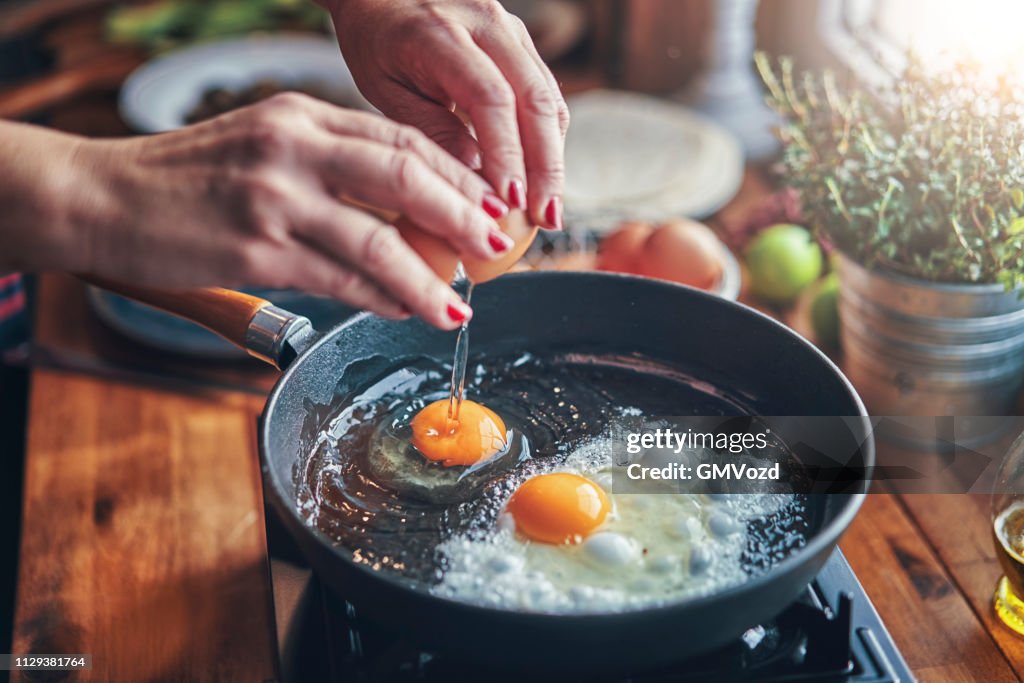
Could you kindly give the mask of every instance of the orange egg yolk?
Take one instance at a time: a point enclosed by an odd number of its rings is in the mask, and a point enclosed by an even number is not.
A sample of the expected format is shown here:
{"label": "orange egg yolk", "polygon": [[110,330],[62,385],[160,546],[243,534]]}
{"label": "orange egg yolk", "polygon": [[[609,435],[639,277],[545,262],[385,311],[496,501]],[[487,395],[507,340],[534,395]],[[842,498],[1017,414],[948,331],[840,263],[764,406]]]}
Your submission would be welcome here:
{"label": "orange egg yolk", "polygon": [[551,473],[533,477],[520,485],[509,500],[505,510],[512,515],[518,531],[532,540],[554,544],[577,543],[590,534],[603,523],[610,509],[610,504],[607,495],[597,484],[582,476],[569,473]]}
{"label": "orange egg yolk", "polygon": [[412,419],[412,443],[424,457],[432,461],[440,462],[445,466],[469,466],[488,459],[506,448],[506,427],[499,416],[481,404],[466,400],[462,402],[457,419],[448,418],[449,399],[442,399],[426,406]]}

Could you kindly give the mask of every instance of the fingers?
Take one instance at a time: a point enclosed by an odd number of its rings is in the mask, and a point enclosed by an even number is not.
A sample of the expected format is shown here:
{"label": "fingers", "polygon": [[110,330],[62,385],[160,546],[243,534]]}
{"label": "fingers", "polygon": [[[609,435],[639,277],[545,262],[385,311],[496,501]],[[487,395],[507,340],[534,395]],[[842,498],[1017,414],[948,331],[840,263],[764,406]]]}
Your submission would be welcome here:
{"label": "fingers", "polygon": [[558,102],[558,123],[563,141],[570,125],[570,112],[562,94],[561,88],[553,74],[538,52],[536,47],[523,22],[516,17],[513,17],[520,42],[538,68],[552,92],[556,94]]}
{"label": "fingers", "polygon": [[367,310],[383,317],[397,320],[409,317],[410,312],[406,306],[389,295],[352,267],[323,255],[322,251],[295,241],[288,250],[276,257],[276,266],[296,274],[296,278],[289,286],[311,293],[339,299],[359,309]]}
{"label": "fingers", "polygon": [[481,169],[482,161],[479,146],[466,124],[449,109],[410,90],[395,83],[388,83],[383,86],[382,111],[386,116],[397,121],[414,126],[467,167],[475,171]]}
{"label": "fingers", "polygon": [[526,209],[526,169],[516,107],[516,93],[498,67],[465,30],[453,29],[444,33],[441,39],[431,42],[433,53],[433,77],[441,88],[469,117],[476,133],[482,156],[482,170],[485,177],[509,205],[515,208]]}
{"label": "fingers", "polygon": [[317,245],[334,259],[350,266],[375,284],[384,294],[436,327],[448,330],[456,328],[471,317],[472,311],[449,285],[440,279],[400,236],[395,228],[363,212],[324,200],[303,217],[295,228],[307,241]]}
{"label": "fingers", "polygon": [[[345,112],[325,104],[315,104],[313,114],[318,123],[331,133],[342,138],[317,142],[311,156],[321,159],[325,179],[337,190],[371,204],[400,211],[425,229],[449,241],[457,251],[488,259],[496,258],[512,247],[512,243],[501,231],[494,221],[507,215],[509,209],[486,181],[418,130],[371,114]],[[467,137],[475,150],[475,142],[469,137],[464,124],[452,113],[433,103],[422,99],[422,104],[437,117],[438,125],[446,127],[453,135]],[[368,139],[389,146],[388,150],[365,144]]]}
{"label": "fingers", "polygon": [[488,214],[486,194],[478,203],[474,203],[439,174],[434,167],[414,152],[354,138],[341,139],[325,137],[321,141],[314,141],[307,153],[309,162],[313,164],[328,187],[336,193],[347,192],[356,199],[372,205],[398,211],[426,230],[448,241],[458,253],[493,260],[508,251],[515,244],[500,229],[493,216],[504,212],[500,206],[495,213]]}
{"label": "fingers", "polygon": [[536,224],[551,229],[562,229],[562,195],[564,184],[564,135],[568,122],[568,110],[554,79],[533,48],[532,42],[518,19],[510,16],[508,20],[510,30],[481,32],[475,37],[478,43],[493,60],[515,91],[517,114],[527,172],[528,201],[531,216]]}
{"label": "fingers", "polygon": [[[389,94],[401,98],[402,104],[395,108],[396,114],[401,112],[417,122],[417,127],[403,125],[374,114],[346,110],[315,100],[308,103],[311,115],[317,124],[335,135],[361,137],[417,154],[435,171],[478,205],[486,194],[494,194],[490,184],[471,169],[474,156],[479,157],[479,149],[463,123],[453,113],[434,103],[419,97],[402,88],[396,88],[396,92]],[[425,133],[432,131],[469,160],[457,158]]]}
{"label": "fingers", "polygon": [[351,138],[341,140],[327,137],[314,145],[315,151],[310,151],[311,160],[325,181],[337,194],[347,190],[356,200],[402,213],[423,228],[450,243],[457,252],[485,259],[494,259],[511,249],[514,244],[495,221],[495,214],[504,214],[508,210],[497,207],[495,213],[487,213],[486,198],[476,205],[442,177],[417,154],[369,141]]}

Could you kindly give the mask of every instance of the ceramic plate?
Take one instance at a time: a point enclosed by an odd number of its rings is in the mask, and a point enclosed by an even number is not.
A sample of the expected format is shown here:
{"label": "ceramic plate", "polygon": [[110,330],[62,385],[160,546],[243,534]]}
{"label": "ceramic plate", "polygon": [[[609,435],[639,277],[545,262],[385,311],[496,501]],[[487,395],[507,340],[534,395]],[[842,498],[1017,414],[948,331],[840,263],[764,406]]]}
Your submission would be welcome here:
{"label": "ceramic plate", "polygon": [[350,73],[345,65],[336,42],[327,38],[296,34],[236,38],[195,45],[164,54],[142,65],[125,80],[120,93],[119,107],[122,118],[133,129],[142,133],[155,133],[176,129],[184,125],[187,114],[199,103],[204,92],[212,88],[242,89],[265,78],[294,86],[306,82],[314,82],[338,94],[341,99],[369,110],[373,109],[358,92]]}
{"label": "ceramic plate", "polygon": [[572,121],[566,144],[567,175],[565,199],[568,216],[602,233],[624,219],[657,220],[675,216],[706,217],[720,208],[734,196],[742,181],[744,164],[740,144],[730,133],[709,119],[675,103],[639,94],[611,91],[591,91],[569,99]]}

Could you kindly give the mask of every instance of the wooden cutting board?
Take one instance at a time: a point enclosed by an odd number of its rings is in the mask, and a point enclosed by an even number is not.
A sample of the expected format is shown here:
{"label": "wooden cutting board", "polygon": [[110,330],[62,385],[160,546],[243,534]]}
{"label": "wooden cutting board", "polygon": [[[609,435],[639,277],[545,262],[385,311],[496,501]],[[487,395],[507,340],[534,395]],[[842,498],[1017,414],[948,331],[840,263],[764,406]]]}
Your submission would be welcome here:
{"label": "wooden cutting board", "polygon": [[[143,683],[151,681],[264,681],[276,679],[276,642],[266,548],[261,487],[255,444],[255,423],[263,398],[242,393],[169,391],[47,370],[36,370],[32,378],[19,587],[16,614],[14,652],[92,654],[93,669],[61,680]],[[39,680],[23,674],[14,681]]]}

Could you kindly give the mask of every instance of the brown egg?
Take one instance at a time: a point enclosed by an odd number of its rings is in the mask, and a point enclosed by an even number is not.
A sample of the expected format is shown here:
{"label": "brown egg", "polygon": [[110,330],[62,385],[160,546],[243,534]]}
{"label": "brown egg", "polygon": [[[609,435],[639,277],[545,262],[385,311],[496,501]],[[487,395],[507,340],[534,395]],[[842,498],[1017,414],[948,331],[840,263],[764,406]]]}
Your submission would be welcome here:
{"label": "brown egg", "polygon": [[684,219],[676,219],[661,225],[648,237],[639,254],[637,270],[638,274],[657,279],[667,280],[703,289],[712,289],[723,274],[720,256],[720,243],[712,231],[706,226],[698,222]]}
{"label": "brown egg", "polygon": [[403,216],[394,224],[403,238],[413,249],[444,282],[451,282],[454,277],[459,262],[459,258],[448,242],[439,237],[425,231]]}
{"label": "brown egg", "polygon": [[504,219],[497,221],[502,229],[516,244],[500,258],[490,261],[472,258],[463,259],[463,265],[469,279],[475,283],[487,282],[503,274],[519,261],[535,239],[538,228],[531,224],[525,212],[513,209]]}
{"label": "brown egg", "polygon": [[[491,261],[481,259],[467,258],[463,260],[463,265],[469,279],[475,283],[485,282],[501,275],[518,262],[532,243],[537,233],[537,228],[531,225],[523,211],[512,211],[508,216],[498,222],[504,232],[514,240],[515,246],[499,259]],[[454,277],[460,258],[448,242],[437,236],[425,231],[402,216],[394,225],[406,241],[424,260],[439,277],[446,282],[450,282]]]}
{"label": "brown egg", "polygon": [[646,223],[633,221],[624,223],[602,240],[598,248],[597,269],[605,271],[625,273],[635,273],[638,266],[638,258],[645,243],[653,232],[653,227]]}

